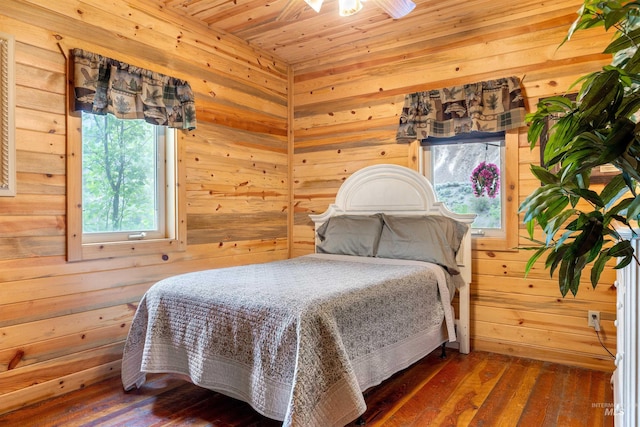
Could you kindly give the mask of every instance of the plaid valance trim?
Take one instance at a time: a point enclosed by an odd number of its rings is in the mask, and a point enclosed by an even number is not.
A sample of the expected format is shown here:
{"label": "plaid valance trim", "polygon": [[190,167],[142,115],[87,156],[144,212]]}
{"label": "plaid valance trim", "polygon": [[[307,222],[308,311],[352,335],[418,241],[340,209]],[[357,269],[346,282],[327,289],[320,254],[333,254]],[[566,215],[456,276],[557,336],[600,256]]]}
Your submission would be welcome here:
{"label": "plaid valance trim", "polygon": [[411,142],[417,139],[422,141],[430,137],[454,137],[459,134],[477,131],[482,132],[499,132],[524,126],[526,112],[520,86],[520,80],[515,76],[465,85],[414,93],[406,95],[400,119],[396,138],[399,143]]}
{"label": "plaid valance trim", "polygon": [[74,89],[74,109],[100,115],[110,113],[120,119],[142,119],[151,124],[191,130],[196,128],[196,119],[194,95],[188,82],[138,67],[113,59],[79,49],[73,49],[72,53],[74,60],[73,75]]}

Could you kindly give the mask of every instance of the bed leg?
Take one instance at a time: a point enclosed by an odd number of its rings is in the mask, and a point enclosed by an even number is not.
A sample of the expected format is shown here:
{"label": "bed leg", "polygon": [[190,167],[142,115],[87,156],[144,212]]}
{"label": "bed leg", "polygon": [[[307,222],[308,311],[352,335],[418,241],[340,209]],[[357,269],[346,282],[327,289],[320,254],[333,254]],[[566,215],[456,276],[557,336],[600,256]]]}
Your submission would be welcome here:
{"label": "bed leg", "polygon": [[446,343],[443,343],[441,347],[441,353],[440,357],[441,359],[445,359],[447,357],[446,352]]}
{"label": "bed leg", "polygon": [[356,425],[360,426],[364,426],[366,423],[366,422],[363,416],[360,416],[355,422]]}

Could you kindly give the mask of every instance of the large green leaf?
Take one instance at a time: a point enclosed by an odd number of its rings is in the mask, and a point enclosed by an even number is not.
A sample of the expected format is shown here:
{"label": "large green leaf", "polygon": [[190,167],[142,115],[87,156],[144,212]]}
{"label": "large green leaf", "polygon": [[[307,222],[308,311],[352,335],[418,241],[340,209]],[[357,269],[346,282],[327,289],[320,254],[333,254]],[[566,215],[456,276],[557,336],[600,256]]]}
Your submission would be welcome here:
{"label": "large green leaf", "polygon": [[525,277],[528,277],[527,276],[535,262],[539,259],[541,255],[549,249],[549,248],[543,246],[538,248],[534,254],[530,257],[525,267]]}
{"label": "large green leaf", "polygon": [[631,175],[628,170],[623,170],[622,172],[622,176],[631,192],[634,198],[636,194],[635,189],[635,184]]}
{"label": "large green leaf", "polygon": [[550,203],[548,205],[545,212],[545,215],[548,221],[554,218],[558,215],[566,208],[569,203],[569,198],[561,194],[557,199]]}
{"label": "large green leaf", "polygon": [[630,204],[634,202],[635,198],[625,198],[616,205],[615,205],[608,210],[607,214],[610,215],[616,215],[619,213],[627,210]]}
{"label": "large green leaf", "polygon": [[612,257],[623,257],[633,255],[634,250],[631,244],[628,240],[622,240],[616,244],[607,251],[608,255]]}
{"label": "large green leaf", "polygon": [[561,294],[563,297],[567,295],[568,292],[571,287],[571,278],[568,272],[568,268],[570,264],[570,260],[562,259],[559,271],[559,285]]}
{"label": "large green leaf", "polygon": [[626,17],[626,11],[620,7],[620,2],[608,0],[602,5],[608,9],[606,14],[604,16],[604,20],[605,28],[607,29],[611,28]]}
{"label": "large green leaf", "polygon": [[536,177],[544,184],[556,184],[559,182],[559,178],[555,175],[547,170],[547,169],[540,166],[535,165],[531,165],[531,171],[535,177]]}
{"label": "large green leaf", "polygon": [[578,291],[582,272],[587,262],[585,257],[580,257],[575,259],[574,259],[570,270],[571,276],[570,289],[573,295],[576,296]]}
{"label": "large green leaf", "polygon": [[578,188],[574,190],[575,193],[585,200],[593,204],[598,207],[604,207],[604,202],[596,192],[592,190]]}
{"label": "large green leaf", "polygon": [[592,287],[595,289],[599,280],[602,272],[608,260],[612,258],[607,252],[600,252],[599,256],[594,263],[593,267],[592,267],[590,276]]}
{"label": "large green leaf", "polygon": [[638,220],[638,216],[640,215],[640,196],[636,196],[633,201],[629,204],[628,209],[627,207],[626,217],[634,220]]}
{"label": "large green leaf", "polygon": [[617,69],[613,69],[595,73],[593,78],[588,83],[588,91],[582,91],[583,96],[580,104],[579,109],[582,114],[582,118],[583,122],[587,122],[591,120],[596,116],[602,114],[608,107],[616,97],[619,85],[619,73]]}
{"label": "large green leaf", "polygon": [[557,267],[564,258],[565,253],[567,253],[570,245],[562,245],[555,248],[557,249],[549,253],[545,262],[545,268],[549,269],[550,277],[552,277]]}
{"label": "large green leaf", "polygon": [[550,246],[556,234],[560,229],[565,222],[577,212],[575,209],[569,209],[559,213],[553,218],[548,221],[547,225],[544,229],[546,236],[547,234],[546,242],[545,242],[547,246]]}
{"label": "large green leaf", "polygon": [[635,140],[635,123],[625,117],[623,117],[618,119],[612,128],[611,132],[604,142],[605,147],[598,159],[599,164],[606,164],[611,162],[622,155]]}
{"label": "large green leaf", "polygon": [[585,258],[585,262],[588,263],[593,262],[598,256],[601,252],[605,242],[604,238],[601,236],[591,248],[587,254]]}
{"label": "large green leaf", "polygon": [[627,185],[623,176],[620,174],[612,178],[610,182],[603,189],[600,194],[600,197],[602,201],[607,208],[611,206],[611,204],[616,202],[628,189]]}
{"label": "large green leaf", "polygon": [[576,238],[571,246],[571,252],[577,257],[581,257],[591,250],[591,248],[599,242],[602,238],[603,226],[602,222],[597,219],[592,217],[584,226],[581,233]]}
{"label": "large green leaf", "polygon": [[574,21],[570,27],[567,35],[560,45],[561,46],[570,39],[573,34],[577,31],[604,25],[604,19],[600,19],[598,14],[593,13],[595,8],[591,3],[595,3],[592,1],[586,0],[578,11],[578,18]]}
{"label": "large green leaf", "polygon": [[528,222],[532,219],[539,216],[548,206],[559,198],[565,197],[558,185],[546,185],[540,187],[524,200],[520,206],[519,212],[524,212],[524,222]]}
{"label": "large green leaf", "polygon": [[560,246],[564,245],[566,240],[570,238],[575,233],[572,231],[566,231],[566,232],[562,234],[560,238],[556,240],[556,246]]}
{"label": "large green leaf", "polygon": [[[605,48],[604,53],[613,54],[621,50],[637,46],[640,42],[640,29],[630,31],[625,37],[620,37],[616,39],[612,42]],[[611,17],[614,19],[616,17]]]}
{"label": "large green leaf", "polygon": [[[625,97],[620,104],[616,112],[617,116],[622,117],[626,117],[631,118],[640,108],[640,93],[634,92],[627,92]],[[633,74],[640,72],[640,51],[638,51],[637,60],[637,64],[632,64],[639,69]]]}
{"label": "large green leaf", "polygon": [[620,259],[619,263],[613,268],[617,269],[621,269],[625,267],[630,264],[633,260],[633,258],[632,256],[628,256]]}
{"label": "large green leaf", "polygon": [[[560,118],[556,122],[549,131],[548,140],[545,146],[543,157],[545,165],[554,165],[559,162],[562,157],[566,155],[567,147],[575,148],[580,145],[581,141],[573,139],[579,133],[581,124],[579,119],[572,113],[569,113]],[[570,144],[566,143],[570,140]]]}
{"label": "large green leaf", "polygon": [[528,235],[530,240],[532,240],[534,239],[534,235],[536,220],[537,219],[533,218],[529,221],[525,222],[527,230]]}

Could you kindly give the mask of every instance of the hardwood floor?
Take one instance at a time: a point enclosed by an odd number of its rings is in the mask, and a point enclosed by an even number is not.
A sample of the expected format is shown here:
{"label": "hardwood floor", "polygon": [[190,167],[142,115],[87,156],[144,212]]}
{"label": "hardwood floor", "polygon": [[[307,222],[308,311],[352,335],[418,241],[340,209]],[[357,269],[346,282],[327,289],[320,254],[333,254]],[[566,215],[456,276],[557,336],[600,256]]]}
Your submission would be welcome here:
{"label": "hardwood floor", "polygon": [[[440,426],[520,426],[524,427],[613,426],[611,385],[609,373],[483,352],[473,352],[466,356],[449,349],[447,359],[439,359],[439,349],[412,366],[365,393],[368,408],[364,416],[367,426],[403,427]],[[141,389],[126,393],[122,391],[119,376],[48,401],[0,416],[0,426],[120,426],[133,427],[164,426],[266,427],[281,426],[279,422],[262,417],[244,403],[165,375],[150,375],[148,381]]]}

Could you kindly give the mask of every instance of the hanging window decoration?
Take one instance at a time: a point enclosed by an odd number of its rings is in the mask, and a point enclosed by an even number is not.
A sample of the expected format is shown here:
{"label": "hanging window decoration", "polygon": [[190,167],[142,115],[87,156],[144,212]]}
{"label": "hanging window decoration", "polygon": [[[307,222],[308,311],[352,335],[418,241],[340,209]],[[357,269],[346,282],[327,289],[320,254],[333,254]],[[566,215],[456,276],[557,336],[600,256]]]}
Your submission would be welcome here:
{"label": "hanging window decoration", "polygon": [[486,191],[487,197],[494,198],[499,194],[500,182],[500,171],[497,165],[483,161],[472,171],[471,180],[474,194],[477,198],[483,196]]}

